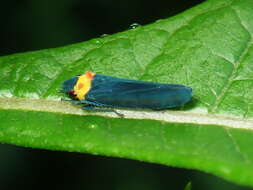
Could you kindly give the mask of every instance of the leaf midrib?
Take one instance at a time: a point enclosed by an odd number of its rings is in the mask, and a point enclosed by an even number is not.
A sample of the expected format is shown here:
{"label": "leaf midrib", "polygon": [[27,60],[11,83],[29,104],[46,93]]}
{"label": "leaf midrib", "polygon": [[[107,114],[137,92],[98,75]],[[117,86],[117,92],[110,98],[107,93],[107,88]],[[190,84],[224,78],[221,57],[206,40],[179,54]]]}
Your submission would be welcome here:
{"label": "leaf midrib", "polygon": [[[195,110],[189,111],[176,111],[172,110],[160,111],[134,110],[129,110],[119,109],[118,111],[124,114],[126,119],[145,119],[156,120],[165,122],[178,123],[186,123],[208,125],[218,125],[222,127],[246,129],[253,130],[253,120],[219,114],[219,115],[212,114],[208,114],[206,110],[202,109]],[[81,115],[85,116],[94,115],[98,115],[100,116],[118,118],[118,116],[113,113],[101,112],[88,112],[81,110],[79,106],[72,105],[70,102],[55,100],[38,99],[18,98],[0,98],[0,109],[9,110],[20,110],[40,112],[49,112],[61,114]]]}

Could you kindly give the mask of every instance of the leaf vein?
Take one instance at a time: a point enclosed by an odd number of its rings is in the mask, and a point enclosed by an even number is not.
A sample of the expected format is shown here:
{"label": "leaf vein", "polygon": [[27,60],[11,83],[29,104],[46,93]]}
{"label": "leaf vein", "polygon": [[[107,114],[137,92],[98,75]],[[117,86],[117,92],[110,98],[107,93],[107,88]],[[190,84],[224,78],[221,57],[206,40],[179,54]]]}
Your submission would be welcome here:
{"label": "leaf vein", "polygon": [[235,149],[235,151],[239,153],[246,163],[250,165],[251,164],[251,160],[249,158],[246,154],[242,152],[239,145],[235,139],[226,127],[224,127],[224,129],[226,133],[231,140],[233,145],[234,145]]}
{"label": "leaf vein", "polygon": [[224,6],[219,7],[213,10],[205,11],[192,17],[192,18],[180,27],[176,29],[170,34],[165,42],[160,49],[161,49],[161,53],[156,56],[147,64],[145,69],[144,70],[143,74],[139,77],[140,81],[145,75],[145,74],[147,71],[150,65],[152,65],[155,59],[160,56],[164,54],[164,50],[163,50],[166,45],[167,45],[170,38],[178,32],[185,28],[186,27],[192,22],[193,22],[195,18],[210,12],[216,11],[222,9],[231,5],[232,3],[232,2]]}
{"label": "leaf vein", "polygon": [[216,112],[218,108],[225,96],[232,84],[234,82],[237,75],[237,72],[243,61],[243,60],[247,54],[252,45],[252,39],[251,36],[247,43],[244,49],[237,60],[235,62],[233,65],[234,65],[234,67],[229,77],[228,78],[227,82],[223,87],[212,105],[211,104],[211,109],[209,109],[211,113],[212,113]]}

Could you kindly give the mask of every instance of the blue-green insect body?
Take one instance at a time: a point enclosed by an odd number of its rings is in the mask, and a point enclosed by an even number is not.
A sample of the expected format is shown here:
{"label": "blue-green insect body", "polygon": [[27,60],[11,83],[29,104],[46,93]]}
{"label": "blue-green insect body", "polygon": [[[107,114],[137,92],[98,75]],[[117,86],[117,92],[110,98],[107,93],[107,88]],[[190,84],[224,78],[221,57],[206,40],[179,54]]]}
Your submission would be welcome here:
{"label": "blue-green insect body", "polygon": [[192,88],[183,85],[175,84],[166,84],[150,82],[131,80],[112,77],[99,74],[95,74],[88,72],[86,74],[74,77],[64,82],[62,87],[63,91],[69,95],[71,99],[77,103],[86,105],[82,108],[91,110],[97,108],[101,107],[122,108],[135,108],[148,109],[159,110],[181,106],[190,101],[192,97]]}

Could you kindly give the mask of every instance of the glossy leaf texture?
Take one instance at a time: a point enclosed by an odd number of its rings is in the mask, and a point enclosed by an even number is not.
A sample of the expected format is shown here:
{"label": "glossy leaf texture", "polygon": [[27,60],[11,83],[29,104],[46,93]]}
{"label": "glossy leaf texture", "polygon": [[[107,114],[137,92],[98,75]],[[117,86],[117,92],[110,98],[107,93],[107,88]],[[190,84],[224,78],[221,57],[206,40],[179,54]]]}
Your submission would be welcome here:
{"label": "glossy leaf texture", "polygon": [[[196,169],[210,173],[239,184],[253,186],[253,102],[253,43],[252,39],[253,31],[253,0],[210,0],[176,16],[147,25],[116,34],[91,40],[86,42],[57,48],[11,55],[0,58],[0,142],[29,147],[80,152],[127,158],[179,167]],[[62,81],[85,71],[90,71],[117,77],[168,83],[184,84],[192,87],[194,91],[194,99],[191,103],[180,109],[159,112],[144,110],[118,110],[127,116],[123,119],[111,113],[93,113],[82,111],[79,107],[59,100],[63,96],[59,91]]]}

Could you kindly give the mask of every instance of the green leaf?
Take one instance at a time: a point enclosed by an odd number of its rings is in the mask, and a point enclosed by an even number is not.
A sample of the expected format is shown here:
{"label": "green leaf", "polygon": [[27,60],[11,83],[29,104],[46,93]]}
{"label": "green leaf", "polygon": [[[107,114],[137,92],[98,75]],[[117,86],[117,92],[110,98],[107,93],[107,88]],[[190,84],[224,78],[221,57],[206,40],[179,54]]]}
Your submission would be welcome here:
{"label": "green leaf", "polygon": [[188,182],[184,190],[191,190],[192,189],[192,185],[191,182]]}
{"label": "green leaf", "polygon": [[[201,170],[243,185],[253,186],[253,129],[253,39],[253,0],[209,0],[202,4],[174,17],[156,22],[152,24],[102,38],[95,39],[90,41],[59,48],[11,55],[0,58],[0,141],[6,143],[37,148],[72,151],[128,158],[174,166]],[[185,84],[193,87],[195,100],[180,110],[173,110],[160,112],[135,110],[118,110],[127,117],[122,119],[113,114],[84,112],[80,108],[69,103],[60,101],[59,89],[63,81],[85,71],[89,71],[119,77],[160,82]]]}

